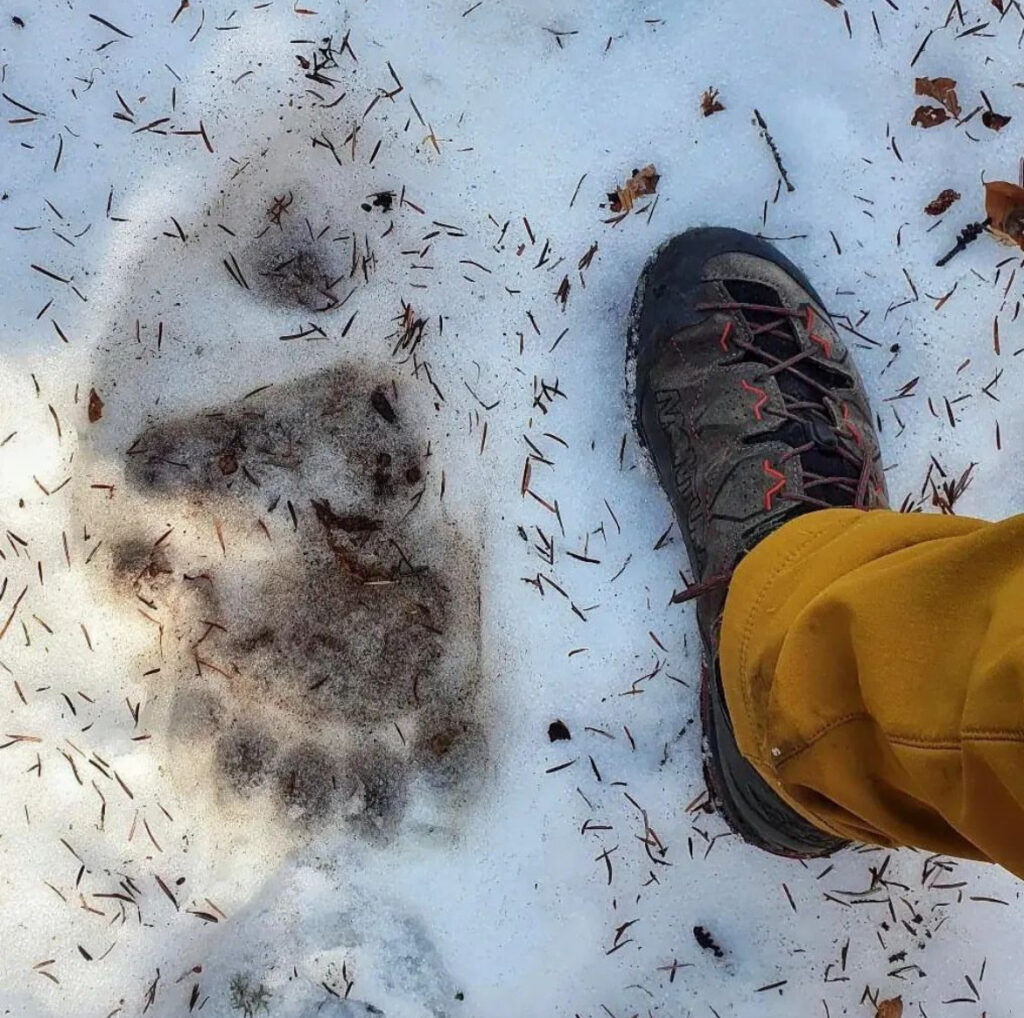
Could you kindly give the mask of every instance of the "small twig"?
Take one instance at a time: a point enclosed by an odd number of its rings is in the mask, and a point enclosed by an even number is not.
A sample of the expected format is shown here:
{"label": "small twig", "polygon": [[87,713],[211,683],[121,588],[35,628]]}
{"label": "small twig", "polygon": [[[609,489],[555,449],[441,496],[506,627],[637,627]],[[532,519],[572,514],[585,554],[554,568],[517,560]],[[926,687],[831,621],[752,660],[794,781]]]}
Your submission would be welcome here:
{"label": "small twig", "polygon": [[774,140],[767,127],[765,120],[756,108],[754,112],[756,120],[769,147],[779,172],[786,186],[788,192],[794,192],[795,188],[790,179]]}
{"label": "small twig", "polygon": [[991,223],[991,219],[987,218],[982,221],[970,224],[961,231],[956,244],[951,250],[936,262],[937,267],[942,267],[979,237]]}

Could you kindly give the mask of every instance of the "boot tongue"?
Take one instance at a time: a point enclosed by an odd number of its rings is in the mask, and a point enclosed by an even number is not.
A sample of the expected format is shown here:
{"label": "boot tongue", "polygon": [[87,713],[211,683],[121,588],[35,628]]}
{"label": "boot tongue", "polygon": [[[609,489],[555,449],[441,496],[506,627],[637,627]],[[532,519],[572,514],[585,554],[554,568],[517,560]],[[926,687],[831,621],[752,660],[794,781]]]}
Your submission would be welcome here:
{"label": "boot tongue", "polygon": [[808,441],[814,443],[820,450],[834,452],[838,447],[838,437],[834,428],[826,422],[815,416],[809,416],[801,422]]}
{"label": "boot tongue", "polygon": [[[780,441],[794,449],[812,443],[814,448],[799,455],[804,472],[821,477],[840,477],[857,481],[860,473],[858,466],[839,454],[839,439],[833,421],[833,412],[818,386],[833,391],[852,388],[852,380],[841,371],[811,359],[804,359],[792,370],[780,370],[773,376],[784,396],[793,403],[814,404],[794,412],[794,419],[783,420],[773,432],[757,436],[755,442]],[[723,284],[735,303],[759,305],[763,310],[740,308],[737,312],[752,329],[774,324],[772,331],[760,333],[752,340],[755,346],[777,360],[784,361],[796,356],[803,350],[791,311],[787,309],[774,289],[762,283],[733,279]],[[813,490],[814,497],[832,505],[843,506],[850,504],[850,492],[833,485],[821,485]],[[770,362],[748,353],[743,359],[769,366]]]}
{"label": "boot tongue", "polygon": [[[793,316],[799,309],[787,308],[775,290],[766,284],[734,279],[723,284],[734,302],[746,305],[753,304],[766,308],[762,310],[741,309],[737,312],[752,329],[772,325],[776,327],[770,332],[761,333],[753,339],[757,347],[778,360],[784,361],[798,354],[803,348],[796,330],[796,322]],[[822,395],[818,385],[827,390],[845,389],[852,386],[852,379],[842,371],[815,360],[804,360],[796,367],[802,378],[790,371],[781,372],[776,376],[784,392],[793,399],[803,402],[820,402]]]}

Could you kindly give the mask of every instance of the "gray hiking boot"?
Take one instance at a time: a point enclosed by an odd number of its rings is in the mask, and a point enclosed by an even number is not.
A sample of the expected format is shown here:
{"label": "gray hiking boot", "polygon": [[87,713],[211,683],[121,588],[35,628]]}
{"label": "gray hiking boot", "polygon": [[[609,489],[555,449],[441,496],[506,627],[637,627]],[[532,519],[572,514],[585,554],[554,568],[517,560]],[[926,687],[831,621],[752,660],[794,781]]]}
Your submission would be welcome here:
{"label": "gray hiking boot", "polygon": [[627,362],[635,371],[635,424],[673,506],[687,549],[695,581],[673,601],[695,600],[706,660],[701,696],[705,738],[705,770],[710,793],[730,826],[744,839],[768,851],[791,856],[824,856],[843,844],[815,828],[786,805],[737,750],[718,672],[718,638],[729,579],[740,558],[766,536],[799,514],[830,507],[885,507],[887,498],[876,433],[863,384],[820,299],[803,274],[779,252],[760,238],[731,229],[701,228],[688,231],[665,244],[644,268],[634,298]]}

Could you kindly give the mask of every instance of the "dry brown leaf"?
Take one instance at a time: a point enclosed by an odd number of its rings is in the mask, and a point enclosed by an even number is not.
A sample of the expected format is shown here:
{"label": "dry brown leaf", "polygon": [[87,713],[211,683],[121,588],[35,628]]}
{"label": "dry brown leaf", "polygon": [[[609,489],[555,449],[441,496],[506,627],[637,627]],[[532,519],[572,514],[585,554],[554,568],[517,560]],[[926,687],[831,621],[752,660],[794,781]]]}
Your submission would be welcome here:
{"label": "dry brown leaf", "polygon": [[642,196],[655,194],[660,177],[653,164],[649,164],[641,169],[635,170],[626,184],[615,192],[608,195],[609,209],[614,213],[628,212],[632,209],[636,199]]}
{"label": "dry brown leaf", "polygon": [[919,126],[923,128],[929,128],[940,125],[949,119],[949,114],[941,107],[930,106],[922,105],[917,108],[911,121],[911,126]]}
{"label": "dry brown leaf", "polygon": [[898,997],[883,1001],[878,1004],[875,1018],[902,1018],[904,1011],[902,997]]}
{"label": "dry brown leaf", "polygon": [[927,215],[936,216],[943,214],[957,201],[961,198],[960,193],[952,189],[947,188],[940,192],[938,196],[927,205],[924,210]]}
{"label": "dry brown leaf", "polygon": [[89,422],[94,423],[101,419],[103,413],[104,403],[95,388],[91,388],[89,396],[87,414]]}
{"label": "dry brown leaf", "polygon": [[1003,242],[1024,247],[1024,188],[1012,183],[1003,181],[985,183],[985,207],[991,231]]}
{"label": "dry brown leaf", "polygon": [[961,109],[955,89],[957,82],[953,79],[946,77],[930,78],[920,77],[915,80],[915,94],[935,99],[954,117],[959,118]]}
{"label": "dry brown leaf", "polygon": [[1012,116],[998,114],[991,110],[987,110],[982,115],[982,121],[985,127],[997,132],[1002,130],[1011,120]]}
{"label": "dry brown leaf", "polygon": [[1004,0],[991,0],[992,6],[994,6],[1000,14],[1005,14],[1004,4]]}
{"label": "dry brown leaf", "polygon": [[706,117],[710,116],[717,112],[724,111],[725,107],[719,100],[719,89],[709,87],[702,95],[701,102],[702,113]]}

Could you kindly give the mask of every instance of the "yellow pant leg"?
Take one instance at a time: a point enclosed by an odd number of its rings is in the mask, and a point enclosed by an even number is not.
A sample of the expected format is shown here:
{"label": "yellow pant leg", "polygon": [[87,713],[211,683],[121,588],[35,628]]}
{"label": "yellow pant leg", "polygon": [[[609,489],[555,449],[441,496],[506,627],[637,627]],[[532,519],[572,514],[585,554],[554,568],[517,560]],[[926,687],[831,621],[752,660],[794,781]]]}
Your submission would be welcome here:
{"label": "yellow pant leg", "polygon": [[739,565],[731,584],[722,627],[720,658],[726,698],[740,748],[781,797],[819,826],[843,837],[887,845],[906,844],[955,855],[995,861],[1024,877],[1024,515],[995,524],[955,517],[836,509],[809,514],[792,521],[761,543]]}

